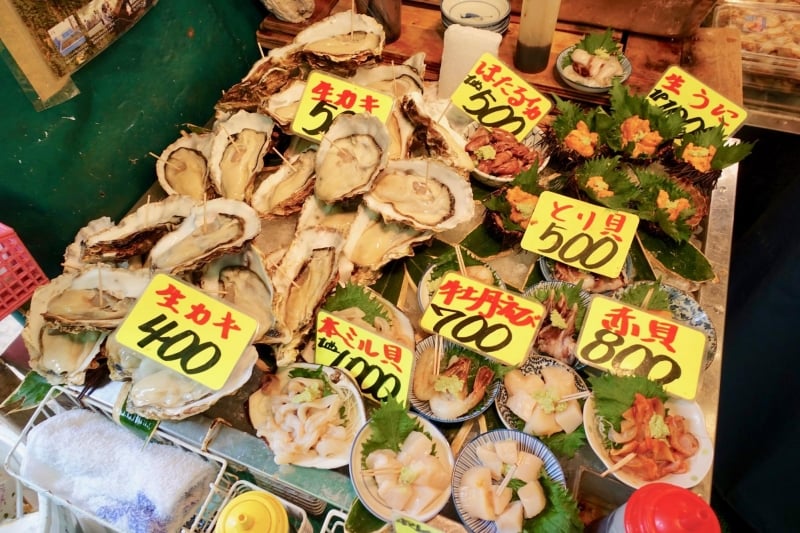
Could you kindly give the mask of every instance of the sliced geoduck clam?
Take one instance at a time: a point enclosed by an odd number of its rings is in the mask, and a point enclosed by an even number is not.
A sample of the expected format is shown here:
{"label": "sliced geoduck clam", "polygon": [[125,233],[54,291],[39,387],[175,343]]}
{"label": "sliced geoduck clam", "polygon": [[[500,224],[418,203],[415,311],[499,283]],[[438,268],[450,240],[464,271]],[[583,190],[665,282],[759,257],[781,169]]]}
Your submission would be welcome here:
{"label": "sliced geoduck clam", "polygon": [[134,372],[125,408],[130,412],[150,419],[161,420],[180,420],[205,411],[222,398],[233,394],[246,384],[250,377],[258,356],[257,352],[253,346],[249,346],[241,355],[223,386],[218,390],[213,390],[154,361],[144,358]]}
{"label": "sliced geoduck clam", "polygon": [[379,174],[370,190],[363,198],[364,203],[371,209],[380,213],[384,220],[406,223],[418,230],[428,230],[439,232],[455,228],[458,224],[470,220],[474,213],[474,203],[472,189],[468,181],[451,167],[434,160],[419,159],[393,161]]}
{"label": "sliced geoduck clam", "polygon": [[197,201],[213,198],[217,195],[209,176],[209,160],[212,136],[210,132],[198,133],[184,133],[178,139],[163,150],[156,162],[156,172],[159,183],[166,193],[170,195],[186,195]]}
{"label": "sliced geoduck clam", "polygon": [[83,329],[72,332],[62,330],[47,324],[44,315],[49,303],[62,289],[61,282],[53,283],[60,278],[67,280],[74,279],[74,274],[63,274],[51,282],[37,288],[32,296],[25,326],[22,331],[22,338],[29,355],[29,366],[50,383],[56,385],[83,385],[85,378],[85,374],[99,354],[102,343],[107,337],[107,332],[96,330]]}
{"label": "sliced geoduck clam", "polygon": [[402,223],[386,223],[380,215],[362,204],[358,209],[358,213],[349,230],[343,250],[343,256],[340,267],[340,277],[343,282],[351,280],[358,283],[369,284],[377,278],[382,267],[392,260],[413,255],[413,245],[431,240],[433,232],[421,231]]}
{"label": "sliced geoduck clam", "polygon": [[374,115],[364,113],[360,114],[342,114],[336,117],[329,129],[323,137],[316,155],[315,166],[316,174],[314,193],[323,202],[332,203],[356,196],[369,190],[374,179],[387,162],[390,139],[385,125]]}
{"label": "sliced geoduck clam", "polygon": [[260,217],[269,218],[288,215],[300,211],[305,200],[313,193],[315,180],[315,164],[316,152],[311,149],[289,158],[274,172],[266,176],[257,187],[251,197],[250,204],[258,213]]}
{"label": "sliced geoduck clam", "polygon": [[216,189],[223,197],[235,200],[248,201],[254,186],[257,174],[263,168],[265,155],[270,147],[274,121],[264,114],[239,111],[229,117],[215,122],[209,162],[210,174]]}
{"label": "sliced geoduck clam", "polygon": [[352,74],[358,66],[374,62],[381,56],[385,41],[385,33],[382,26],[373,18],[367,15],[344,11],[329,16],[309,26],[297,34],[293,41],[292,46],[298,47],[301,55],[312,67],[342,74]]}
{"label": "sliced geoduck clam", "polygon": [[65,331],[79,331],[90,329],[108,331],[118,326],[144,291],[151,279],[149,273],[143,270],[132,270],[101,265],[97,265],[75,274],[62,274],[48,283],[50,288],[49,297],[41,312],[42,316],[47,323]]}
{"label": "sliced geoduck clam", "polygon": [[313,326],[315,314],[325,297],[337,283],[340,254],[344,241],[342,233],[329,228],[318,227],[300,230],[276,269],[272,278],[275,291],[274,309],[281,335],[281,344],[275,347],[276,363],[281,366],[294,362],[307,333]]}
{"label": "sliced geoduck clam", "polygon": [[272,309],[274,292],[271,281],[257,252],[249,247],[240,254],[228,254],[217,259],[205,267],[199,286],[206,292],[229,303],[233,306],[256,320],[259,325],[253,337],[253,343],[271,342],[270,332],[275,325],[275,317]]}
{"label": "sliced geoduck clam", "polygon": [[255,210],[244,202],[222,198],[218,198],[205,202],[196,204],[178,228],[161,238],[151,250],[148,264],[153,271],[167,271],[173,274],[179,274],[198,269],[221,255],[238,252],[261,231],[261,222]]}
{"label": "sliced geoduck clam", "polygon": [[175,230],[189,214],[195,204],[194,200],[188,196],[172,195],[159,202],[147,202],[126,216],[118,223],[90,235],[84,240],[81,258],[82,262],[119,262],[127,260],[132,257],[149,253],[157,241],[168,233]]}

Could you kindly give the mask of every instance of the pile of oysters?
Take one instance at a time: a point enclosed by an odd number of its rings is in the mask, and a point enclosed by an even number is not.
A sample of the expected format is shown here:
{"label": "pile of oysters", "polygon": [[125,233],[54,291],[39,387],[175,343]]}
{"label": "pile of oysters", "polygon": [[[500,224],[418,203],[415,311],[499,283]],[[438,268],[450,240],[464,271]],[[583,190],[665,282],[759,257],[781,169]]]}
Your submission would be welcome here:
{"label": "pile of oysters", "polygon": [[[162,151],[156,165],[157,178],[167,197],[143,204],[116,223],[106,216],[88,223],[65,252],[64,273],[35,291],[23,335],[30,354],[30,367],[54,384],[83,385],[87,370],[106,363],[112,379],[128,382],[127,410],[153,419],[181,419],[205,410],[222,397],[238,390],[249,378],[259,355],[253,345],[245,351],[223,388],[214,391],[115,343],[113,333],[156,273],[166,273],[226,301],[259,321],[254,343],[270,348],[279,367],[309,356],[306,349],[317,311],[328,295],[343,283],[371,285],[389,261],[413,255],[415,246],[473,219],[475,204],[468,178],[473,164],[464,150],[464,140],[446,122],[435,119],[423,92],[424,55],[416,55],[400,66],[379,63],[385,39],[382,27],[372,17],[344,12],[329,17],[302,30],[288,46],[274,49],[255,64],[247,75],[220,98],[208,130],[186,132]],[[294,135],[289,127],[311,70],[320,70],[393,96],[395,105],[386,123],[368,113],[337,115],[319,144]]]}

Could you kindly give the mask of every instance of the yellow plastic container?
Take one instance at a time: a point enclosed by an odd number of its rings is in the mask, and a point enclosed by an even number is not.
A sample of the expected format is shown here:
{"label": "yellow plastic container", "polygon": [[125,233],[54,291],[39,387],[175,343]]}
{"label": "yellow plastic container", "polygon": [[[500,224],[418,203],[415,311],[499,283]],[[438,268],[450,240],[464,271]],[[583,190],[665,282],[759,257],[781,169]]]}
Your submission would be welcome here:
{"label": "yellow plastic container", "polygon": [[285,533],[291,530],[287,512],[279,499],[269,493],[258,491],[250,491],[241,494],[232,499],[221,510],[216,524],[215,533]]}

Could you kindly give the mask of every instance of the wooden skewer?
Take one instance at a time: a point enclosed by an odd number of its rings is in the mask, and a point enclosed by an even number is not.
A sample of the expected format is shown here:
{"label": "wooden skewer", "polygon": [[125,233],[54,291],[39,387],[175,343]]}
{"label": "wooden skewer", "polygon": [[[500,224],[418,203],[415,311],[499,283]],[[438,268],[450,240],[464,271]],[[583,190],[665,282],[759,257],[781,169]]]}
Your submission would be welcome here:
{"label": "wooden skewer", "polygon": [[227,137],[229,141],[229,142],[233,147],[237,154],[241,154],[242,150],[239,146],[236,141],[233,137],[226,129],[221,123],[219,126],[220,128]]}
{"label": "wooden skewer", "polygon": [[273,147],[272,150],[284,163],[290,167],[292,171],[297,172],[297,170],[285,156],[278,151],[276,147]]}
{"label": "wooden skewer", "polygon": [[482,414],[478,417],[478,421],[480,432],[481,434],[486,433],[488,430],[486,419],[484,414]]}
{"label": "wooden skewer", "polygon": [[455,251],[457,260],[459,267],[459,271],[462,276],[466,276],[466,268],[461,251],[460,245],[455,245]]}
{"label": "wooden skewer", "polygon": [[102,275],[102,269],[98,269],[98,306],[102,308],[104,304],[103,303],[103,298]]}
{"label": "wooden skewer", "polygon": [[587,390],[563,396],[556,403],[564,402],[577,399],[586,398],[592,395],[592,391]]}
{"label": "wooden skewer", "polygon": [[402,469],[398,467],[387,467],[383,468],[371,469],[366,469],[362,471],[362,474],[371,476],[393,474],[400,473]]}
{"label": "wooden skewer", "polygon": [[473,418],[466,421],[461,427],[453,439],[451,445],[451,449],[454,455],[457,455],[463,446],[471,431],[474,425],[475,419]]}
{"label": "wooden skewer", "polygon": [[502,493],[504,489],[505,489],[512,478],[519,464],[519,459],[518,462],[511,466],[498,487],[496,488],[495,493],[498,497]]}
{"label": "wooden skewer", "polygon": [[440,372],[441,361],[442,349],[442,337],[437,334],[434,338],[434,376],[438,376]]}
{"label": "wooden skewer", "polygon": [[147,154],[153,157],[157,160],[162,162],[166,165],[174,168],[179,171],[182,171],[186,169],[186,165],[181,162],[171,162],[155,153],[151,151]]}
{"label": "wooden skewer", "polygon": [[625,466],[636,457],[637,454],[635,452],[631,452],[616,463],[610,467],[600,474],[600,477],[605,477],[609,474],[613,473],[621,469]]}
{"label": "wooden skewer", "polygon": [[652,297],[654,293],[654,288],[650,288],[652,289],[649,289],[645,296],[641,305],[642,309],[646,310],[649,308],[649,304]]}

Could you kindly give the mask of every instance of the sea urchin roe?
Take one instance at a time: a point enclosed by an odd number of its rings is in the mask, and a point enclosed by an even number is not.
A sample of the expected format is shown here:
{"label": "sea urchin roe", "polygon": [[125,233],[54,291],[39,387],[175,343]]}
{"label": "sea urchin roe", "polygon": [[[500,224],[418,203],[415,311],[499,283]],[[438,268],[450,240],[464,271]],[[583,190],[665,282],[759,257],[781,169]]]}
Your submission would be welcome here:
{"label": "sea urchin roe", "polygon": [[711,163],[717,151],[716,147],[712,145],[708,147],[697,146],[690,142],[686,146],[683,152],[682,159],[693,166],[697,170],[700,172],[708,172],[711,168]]}
{"label": "sea urchin roe", "polygon": [[526,228],[532,215],[538,200],[538,196],[526,192],[516,185],[506,191],[505,196],[511,207],[510,217],[511,221],[519,225],[524,229]]}
{"label": "sea urchin roe", "polygon": [[669,221],[673,222],[677,220],[681,213],[681,212],[692,207],[688,199],[682,197],[675,200],[671,200],[667,191],[661,189],[658,194],[656,202],[658,208],[667,211]]}
{"label": "sea urchin roe", "polygon": [[577,122],[576,128],[568,133],[564,140],[564,144],[569,148],[575,151],[582,156],[587,157],[591,157],[595,154],[595,149],[598,143],[598,133],[590,132],[587,124],[582,120]]}
{"label": "sea urchin roe", "polygon": [[609,197],[614,196],[614,192],[609,189],[609,184],[602,178],[604,177],[597,175],[599,176],[593,176],[588,179],[586,186],[591,190],[592,190],[597,198],[605,198]]}
{"label": "sea urchin roe", "polygon": [[658,131],[651,131],[649,120],[645,119],[641,119],[637,114],[628,118],[622,123],[620,129],[622,142],[625,147],[631,142],[635,143],[632,156],[637,157],[642,154],[647,155],[652,155],[658,146],[663,140]]}

